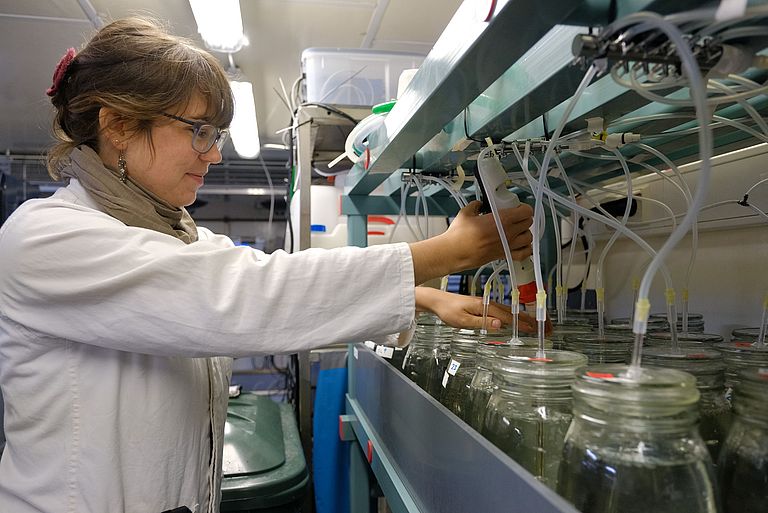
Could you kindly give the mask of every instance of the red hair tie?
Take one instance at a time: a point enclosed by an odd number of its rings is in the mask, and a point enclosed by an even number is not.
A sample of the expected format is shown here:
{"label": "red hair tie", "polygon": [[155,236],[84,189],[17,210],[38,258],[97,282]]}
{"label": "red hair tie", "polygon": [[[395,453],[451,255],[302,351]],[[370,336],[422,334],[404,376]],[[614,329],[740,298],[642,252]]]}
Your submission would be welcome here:
{"label": "red hair tie", "polygon": [[62,57],[57,65],[53,76],[52,85],[46,90],[46,94],[50,97],[54,96],[59,89],[69,66],[72,62],[76,55],[76,50],[70,47]]}

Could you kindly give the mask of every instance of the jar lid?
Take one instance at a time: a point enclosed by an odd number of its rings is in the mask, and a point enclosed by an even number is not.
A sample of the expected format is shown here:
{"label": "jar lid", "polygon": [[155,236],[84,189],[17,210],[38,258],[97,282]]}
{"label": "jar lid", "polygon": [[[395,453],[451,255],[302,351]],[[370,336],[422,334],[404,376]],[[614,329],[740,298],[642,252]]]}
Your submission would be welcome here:
{"label": "jar lid", "polygon": [[488,335],[487,333],[482,333],[481,330],[460,329],[453,332],[452,343],[456,342],[463,343],[472,343],[476,344],[481,342],[485,340]]}
{"label": "jar lid", "polygon": [[583,401],[590,406],[614,414],[638,417],[671,416],[683,412],[697,403],[699,396],[695,377],[689,373],[674,369],[664,368],[634,367],[612,364],[608,365],[591,366],[579,372],[573,384],[574,399]]}
{"label": "jar lid", "polygon": [[686,347],[682,347],[675,350],[671,348],[653,347],[643,351],[643,363],[648,365],[675,368],[689,372],[695,375],[723,373],[725,366],[722,353],[718,351],[710,349]]}
{"label": "jar lid", "polygon": [[[699,321],[703,322],[703,314],[699,313],[695,313],[689,312],[688,317],[689,322],[694,321]],[[655,314],[650,314],[649,319],[653,319],[660,318],[667,320],[667,313],[653,313]],[[683,318],[683,312],[678,312],[677,316],[678,322],[682,322]]]}
{"label": "jar lid", "polygon": [[593,329],[591,326],[583,325],[554,325],[550,338],[554,340],[562,341],[566,336],[593,333]]}
{"label": "jar lid", "polygon": [[742,341],[732,341],[730,342],[723,342],[715,344],[713,347],[723,353],[726,359],[733,356],[754,357],[752,358],[768,361],[768,344],[761,346],[757,346],[756,342]]}
{"label": "jar lid", "polygon": [[[685,333],[677,333],[678,342],[692,342],[708,344],[713,344],[721,342],[724,340],[722,336],[718,334],[694,333],[687,332]],[[646,338],[649,340],[656,340],[671,343],[672,335],[668,330],[663,332],[657,332],[649,333]]]}
{"label": "jar lid", "polygon": [[474,339],[466,338],[460,338],[454,337],[450,343],[450,350],[451,354],[458,353],[467,354],[475,354],[477,351],[479,345],[478,340]]}
{"label": "jar lid", "polygon": [[760,327],[755,327],[751,328],[740,328],[734,329],[731,333],[732,340],[741,340],[756,341],[759,336],[760,331]]}
{"label": "jar lid", "polygon": [[[624,333],[629,334],[633,333],[634,324],[609,324],[604,326],[605,332],[620,333]],[[658,331],[662,331],[667,330],[668,326],[665,322],[664,324],[657,324],[655,325],[651,324],[647,325],[646,329],[646,333]]]}
{"label": "jar lid", "polygon": [[585,317],[567,318],[558,322],[556,314],[550,317],[552,318],[554,328],[563,327],[591,327],[590,319]]}
{"label": "jar lid", "polygon": [[513,349],[507,354],[494,363],[494,372],[504,381],[530,386],[558,386],[569,385],[577,371],[587,365],[587,357],[580,353],[558,350],[548,350],[540,353],[537,349]]}
{"label": "jar lid", "polygon": [[608,345],[612,346],[627,345],[631,346],[634,342],[634,337],[618,333],[607,333],[602,337],[597,333],[592,332],[590,333],[579,333],[565,336],[565,342],[569,343],[589,345]]}
{"label": "jar lid", "polygon": [[[633,322],[631,318],[627,317],[622,317],[620,318],[615,318],[610,321],[610,325],[627,325],[632,326]],[[669,326],[665,317],[663,318],[650,318],[646,321],[648,326],[653,326],[660,325]]]}

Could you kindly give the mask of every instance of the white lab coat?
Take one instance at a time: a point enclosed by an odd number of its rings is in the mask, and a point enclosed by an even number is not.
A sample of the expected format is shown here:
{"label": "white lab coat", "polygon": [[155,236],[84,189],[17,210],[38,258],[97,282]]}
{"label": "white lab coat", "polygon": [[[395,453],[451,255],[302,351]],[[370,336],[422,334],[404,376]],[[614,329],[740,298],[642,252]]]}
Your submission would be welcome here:
{"label": "white lab coat", "polygon": [[414,314],[414,277],[410,250],[406,244],[331,250],[312,250],[290,255],[281,251],[269,256],[246,247],[235,247],[228,238],[199,228],[199,241],[188,245],[169,235],[126,225],[100,211],[81,185],[75,180],[50,198],[25,202],[0,229],[0,387],[5,400],[6,448],[0,460],[0,513],[156,513],[183,505],[198,513],[217,511],[227,385],[231,370],[229,357],[302,351],[330,343],[360,340],[406,329]]}

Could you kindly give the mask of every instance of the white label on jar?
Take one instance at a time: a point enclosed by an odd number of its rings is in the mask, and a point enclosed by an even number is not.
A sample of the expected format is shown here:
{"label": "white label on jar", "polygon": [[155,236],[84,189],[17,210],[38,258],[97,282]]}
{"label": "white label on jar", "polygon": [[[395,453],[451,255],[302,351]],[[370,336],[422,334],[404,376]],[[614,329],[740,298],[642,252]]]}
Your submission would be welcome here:
{"label": "white label on jar", "polygon": [[447,387],[447,383],[450,376],[447,371],[444,374],[444,376],[442,382],[442,387],[445,388]]}
{"label": "white label on jar", "polygon": [[358,359],[358,349],[355,345],[353,348],[353,355],[355,359]]}
{"label": "white label on jar", "polygon": [[460,362],[456,361],[452,359],[448,367],[446,372],[452,376],[454,376],[458,370],[460,366]]}
{"label": "white label on jar", "polygon": [[375,350],[376,348],[376,344],[372,341],[365,341],[364,344],[369,348],[372,350]]}
{"label": "white label on jar", "polygon": [[376,354],[388,359],[391,359],[394,353],[394,352],[393,348],[380,345],[376,347]]}

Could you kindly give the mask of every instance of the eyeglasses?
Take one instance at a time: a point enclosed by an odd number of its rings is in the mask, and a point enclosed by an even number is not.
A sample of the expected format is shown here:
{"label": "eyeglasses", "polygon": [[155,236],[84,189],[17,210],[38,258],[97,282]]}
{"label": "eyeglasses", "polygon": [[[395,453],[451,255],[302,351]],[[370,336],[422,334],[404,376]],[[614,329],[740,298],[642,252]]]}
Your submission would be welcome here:
{"label": "eyeglasses", "polygon": [[191,143],[194,150],[202,154],[209,152],[215,143],[220,152],[229,135],[229,129],[220,129],[210,124],[199,121],[192,121],[179,116],[174,115],[162,112],[162,115],[187,124],[193,127],[193,134]]}

